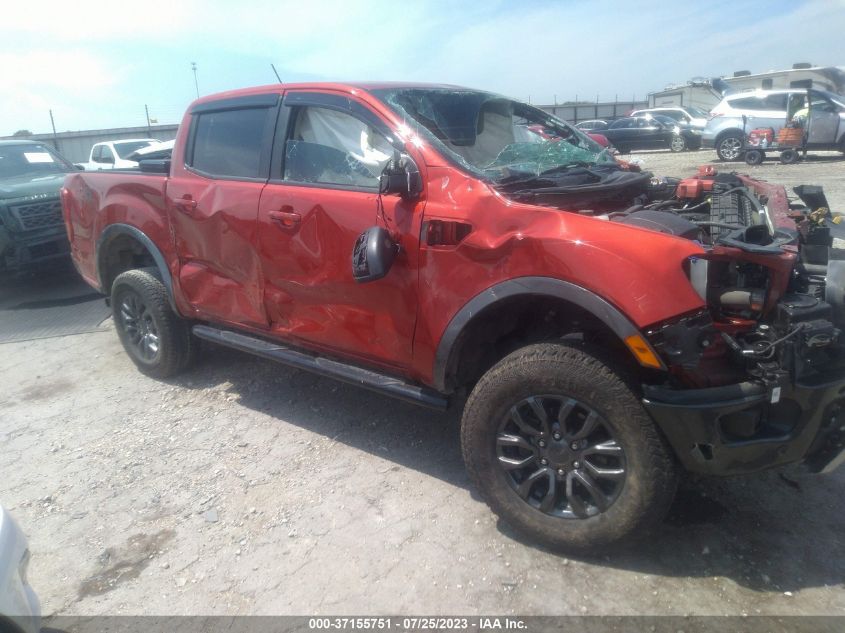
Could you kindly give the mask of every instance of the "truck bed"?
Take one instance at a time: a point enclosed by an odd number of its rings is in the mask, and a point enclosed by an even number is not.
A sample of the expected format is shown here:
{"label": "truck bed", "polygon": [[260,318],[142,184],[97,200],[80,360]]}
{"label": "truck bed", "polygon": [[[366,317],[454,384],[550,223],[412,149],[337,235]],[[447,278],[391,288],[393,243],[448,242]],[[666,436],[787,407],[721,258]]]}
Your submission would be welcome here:
{"label": "truck bed", "polygon": [[90,172],[75,172],[66,177],[63,189],[63,211],[71,246],[71,255],[78,270],[88,283],[97,288],[101,287],[97,258],[97,251],[103,239],[103,233],[106,227],[118,224],[135,227],[170,252],[163,253],[169,263],[173,248],[170,235],[165,195],[168,177],[164,175],[143,173],[139,169]]}

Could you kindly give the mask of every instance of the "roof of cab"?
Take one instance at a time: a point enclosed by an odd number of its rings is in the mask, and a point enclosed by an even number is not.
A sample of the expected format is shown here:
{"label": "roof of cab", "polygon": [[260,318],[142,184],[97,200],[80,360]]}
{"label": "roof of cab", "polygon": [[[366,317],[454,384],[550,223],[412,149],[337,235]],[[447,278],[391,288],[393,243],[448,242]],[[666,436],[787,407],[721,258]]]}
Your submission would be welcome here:
{"label": "roof of cab", "polygon": [[468,90],[468,88],[456,85],[412,82],[311,82],[303,83],[271,84],[217,93],[204,96],[196,100],[189,106],[189,110],[197,105],[227,99],[273,93],[278,93],[288,90],[327,90],[350,93],[354,94],[359,91],[366,91],[391,88],[404,88]]}

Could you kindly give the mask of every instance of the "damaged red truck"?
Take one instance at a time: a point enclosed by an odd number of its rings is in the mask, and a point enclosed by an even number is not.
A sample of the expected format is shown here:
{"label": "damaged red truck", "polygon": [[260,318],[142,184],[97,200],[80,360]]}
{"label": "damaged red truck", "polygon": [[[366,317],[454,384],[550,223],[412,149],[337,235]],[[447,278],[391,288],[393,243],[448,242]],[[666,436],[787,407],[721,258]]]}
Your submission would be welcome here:
{"label": "damaged red truck", "polygon": [[705,168],[687,180],[655,177],[617,162],[591,139],[541,110],[491,93],[448,86],[389,84],[305,84],[268,86],[201,98],[191,105],[181,125],[171,161],[143,161],[139,171],[70,174],[61,195],[75,265],[88,283],[110,297],[117,334],[130,357],[145,374],[164,378],[185,369],[196,356],[197,338],[218,343],[430,407],[463,402],[462,449],[471,478],[495,513],[532,538],[571,551],[590,551],[635,537],[663,518],[672,500],[679,470],[727,476],[803,461],[812,472],[829,471],[843,461],[845,377],[840,330],[845,319],[845,238],[820,189],[804,186],[791,204],[782,187]]}

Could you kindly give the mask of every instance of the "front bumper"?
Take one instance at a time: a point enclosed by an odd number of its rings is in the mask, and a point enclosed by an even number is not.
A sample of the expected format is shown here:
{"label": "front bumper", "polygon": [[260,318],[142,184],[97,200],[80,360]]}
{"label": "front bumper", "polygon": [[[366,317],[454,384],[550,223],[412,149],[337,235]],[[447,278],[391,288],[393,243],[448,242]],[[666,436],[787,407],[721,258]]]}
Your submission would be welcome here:
{"label": "front bumper", "polygon": [[24,235],[13,233],[4,228],[0,227],[0,270],[19,270],[40,265],[54,260],[69,257],[70,247],[64,225],[41,231],[33,235]]}
{"label": "front bumper", "polygon": [[715,475],[744,474],[801,461],[813,472],[829,472],[845,461],[845,370],[829,374],[823,381],[795,384],[784,387],[777,402],[772,403],[772,393],[763,383],[747,382],[722,387],[687,390],[673,390],[662,387],[644,386],[644,406],[664,433],[684,467],[693,472]]}

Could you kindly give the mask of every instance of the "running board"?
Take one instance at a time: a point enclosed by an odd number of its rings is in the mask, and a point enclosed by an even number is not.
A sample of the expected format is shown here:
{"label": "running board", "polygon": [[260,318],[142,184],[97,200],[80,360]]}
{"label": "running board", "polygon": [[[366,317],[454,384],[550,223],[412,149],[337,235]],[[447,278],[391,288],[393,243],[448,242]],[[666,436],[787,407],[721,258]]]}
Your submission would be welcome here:
{"label": "running board", "polygon": [[194,325],[192,329],[194,335],[199,338],[285,364],[295,368],[315,373],[319,375],[335,379],[415,404],[445,411],[448,405],[448,399],[434,390],[409,383],[397,378],[341,362],[295,350],[285,346],[248,335],[204,325]]}

